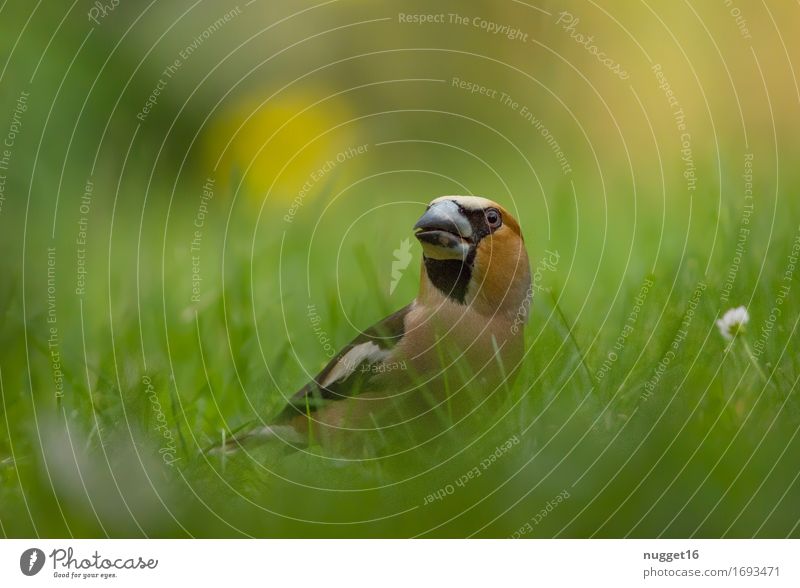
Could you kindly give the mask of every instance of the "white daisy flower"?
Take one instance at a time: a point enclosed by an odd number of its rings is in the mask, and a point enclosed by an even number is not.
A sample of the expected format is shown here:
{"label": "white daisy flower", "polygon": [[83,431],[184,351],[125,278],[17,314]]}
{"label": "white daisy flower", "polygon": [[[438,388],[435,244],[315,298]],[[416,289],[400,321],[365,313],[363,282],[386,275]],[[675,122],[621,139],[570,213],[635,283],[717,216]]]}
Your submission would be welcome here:
{"label": "white daisy flower", "polygon": [[721,319],[717,320],[716,323],[722,336],[727,340],[733,340],[737,333],[744,330],[745,325],[749,322],[749,314],[745,306],[731,309],[726,312]]}

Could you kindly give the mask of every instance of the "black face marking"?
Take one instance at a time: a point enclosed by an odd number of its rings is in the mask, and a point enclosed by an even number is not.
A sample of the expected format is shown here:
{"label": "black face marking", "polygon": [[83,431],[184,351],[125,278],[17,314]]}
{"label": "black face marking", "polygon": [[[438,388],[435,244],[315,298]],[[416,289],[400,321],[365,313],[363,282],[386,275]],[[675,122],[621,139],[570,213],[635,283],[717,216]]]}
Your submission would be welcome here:
{"label": "black face marking", "polygon": [[499,223],[494,226],[490,225],[487,220],[487,212],[492,211],[496,212],[500,218],[499,211],[494,208],[471,210],[466,209],[456,201],[453,201],[458,207],[462,215],[468,219],[474,231],[472,239],[475,246],[484,237],[490,234],[499,228],[502,224],[502,217]]}
{"label": "black face marking", "polygon": [[472,249],[466,262],[455,259],[440,260],[424,257],[426,272],[433,285],[445,295],[461,304],[465,304],[465,299],[472,272],[471,262],[474,257],[474,249]]}
{"label": "black face marking", "polygon": [[477,246],[481,239],[492,233],[502,225],[502,219],[492,227],[487,220],[487,210],[496,211],[500,215],[494,208],[474,210],[467,210],[456,201],[453,201],[458,207],[461,214],[470,222],[473,232],[468,256],[464,261],[453,259],[440,260],[423,257],[427,275],[435,287],[447,296],[460,304],[464,304],[467,291],[472,275],[472,270]]}

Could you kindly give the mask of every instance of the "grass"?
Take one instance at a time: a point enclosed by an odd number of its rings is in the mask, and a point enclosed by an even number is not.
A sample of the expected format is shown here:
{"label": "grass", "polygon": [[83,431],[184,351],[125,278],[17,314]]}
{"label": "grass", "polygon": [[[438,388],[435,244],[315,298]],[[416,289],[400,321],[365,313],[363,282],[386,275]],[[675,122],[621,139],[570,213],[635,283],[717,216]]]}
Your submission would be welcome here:
{"label": "grass", "polygon": [[[171,210],[171,226],[157,224],[167,210],[156,204],[145,215],[141,242],[132,215],[138,203],[123,203],[105,227],[92,216],[91,289],[82,299],[59,294],[57,324],[66,385],[62,399],[54,403],[41,258],[29,253],[24,323],[18,288],[6,286],[3,338],[10,351],[2,360],[4,436],[0,442],[2,529],[7,536],[492,536],[581,537],[658,536],[797,536],[798,425],[796,324],[799,310],[796,295],[783,299],[780,316],[757,359],[748,357],[744,342],[755,345],[782,284],[797,289],[797,276],[784,280],[791,239],[767,239],[766,227],[758,227],[734,282],[734,299],[749,307],[753,322],[728,348],[713,323],[727,306],[718,302],[725,262],[708,264],[690,252],[649,272],[626,275],[612,301],[602,306],[591,294],[583,296],[565,264],[546,274],[533,303],[533,317],[526,334],[529,352],[516,380],[492,390],[470,390],[478,404],[485,394],[502,395],[498,411],[455,424],[446,406],[441,417],[450,429],[417,449],[383,459],[349,462],[312,445],[306,453],[268,445],[222,459],[202,456],[197,451],[254,418],[267,419],[281,408],[285,398],[328,359],[308,320],[307,304],[315,303],[325,334],[337,347],[415,293],[417,268],[412,264],[391,300],[373,290],[388,284],[393,240],[375,248],[370,230],[343,244],[338,267],[329,249],[339,237],[334,227],[350,218],[352,202],[335,209],[310,252],[311,267],[306,268],[315,203],[283,235],[276,206],[266,208],[254,243],[245,238],[256,228],[255,214],[235,208],[229,223],[237,228],[221,248],[229,200],[220,197],[210,216],[217,221],[202,237],[202,302],[191,305],[186,238],[193,207],[180,205]],[[376,438],[377,453],[394,454],[404,445],[395,438]],[[520,441],[483,469],[481,464],[514,435]],[[68,260],[59,257],[58,290],[69,288]],[[772,234],[792,235],[791,221],[785,218]],[[569,496],[548,513],[546,504],[560,494]],[[4,272],[19,284],[19,269],[10,265]],[[100,232],[114,226],[110,248]],[[56,249],[72,254],[68,237]],[[413,218],[405,212],[397,237]],[[455,484],[476,467],[481,474]],[[532,244],[532,265],[543,254]],[[142,381],[152,381],[152,395]]]}
{"label": "grass", "polygon": [[[319,27],[388,17],[383,8],[331,5],[315,19],[273,28],[263,45],[245,45],[223,63],[219,58],[277,17],[267,7],[231,24],[185,65],[142,125],[135,119],[167,63],[218,15],[215,7],[186,22],[166,4],[151,14],[124,3],[90,35],[80,6],[64,19],[64,7],[13,2],[2,8],[0,46],[10,59],[0,81],[2,112],[11,113],[22,90],[32,94],[11,159],[0,217],[0,534],[9,537],[691,537],[799,537],[800,531],[798,336],[800,277],[790,258],[800,230],[794,127],[793,73],[782,64],[787,51],[779,34],[759,35],[757,52],[740,40],[725,11],[714,16],[714,52],[693,14],[676,11],[661,31],[650,14],[620,13],[619,21],[581,6],[581,19],[609,53],[630,61],[632,94],[603,70],[583,69],[584,49],[531,7],[485,2],[473,8],[495,22],[516,22],[552,52],[506,44],[477,30],[442,37],[440,27],[387,28],[385,34],[354,36],[349,27],[319,37]],[[501,397],[497,406],[456,423],[449,403],[440,411],[441,431],[405,429],[375,436],[369,453],[392,457],[349,462],[314,445],[301,453],[270,444],[221,459],[199,453],[255,419],[267,420],[331,357],[329,353],[416,295],[419,250],[390,295],[393,254],[431,197],[467,191],[493,197],[516,210],[540,284],[526,334],[527,355],[515,378],[492,390],[468,389],[477,406],[489,394]],[[326,151],[369,143],[368,153],[343,163],[314,186],[290,222],[284,220],[299,187],[320,165],[317,144],[295,159],[300,144],[348,117],[322,104],[266,146],[264,169],[249,170],[263,182],[290,157],[294,163],[268,198],[219,172],[196,254],[191,248],[209,156],[229,139],[199,128],[270,94],[326,61],[338,63],[277,97],[299,111],[328,93],[343,91],[355,121],[324,136]],[[545,139],[505,104],[452,87],[453,76],[505,90],[544,121],[569,157],[574,173],[563,176]],[[662,63],[690,119],[698,190],[688,195],[675,120],[650,68]],[[737,254],[744,220],[741,154],[755,151],[754,203],[745,247]],[[746,305],[752,321],[731,346],[722,339],[714,323],[730,306]],[[78,295],[78,220],[87,216],[86,292]],[[315,44],[302,46],[254,69],[268,53],[295,43],[307,26]],[[791,16],[758,16],[747,14],[755,30],[771,31]],[[95,183],[90,209],[84,216],[79,201],[88,177]],[[254,125],[243,150],[260,148],[267,131]],[[192,300],[194,254],[199,258],[199,302]],[[351,59],[366,38],[371,43],[366,60]],[[625,43],[642,38],[652,59]],[[63,393],[56,394],[54,367],[63,375]],[[546,270],[547,251],[558,253],[558,263]],[[160,44],[165,22],[179,26]],[[418,80],[385,84],[384,75]],[[715,62],[718,40],[727,61]],[[56,262],[48,285],[49,251]],[[747,133],[732,122],[744,115]],[[635,34],[620,34],[621,21]]]}

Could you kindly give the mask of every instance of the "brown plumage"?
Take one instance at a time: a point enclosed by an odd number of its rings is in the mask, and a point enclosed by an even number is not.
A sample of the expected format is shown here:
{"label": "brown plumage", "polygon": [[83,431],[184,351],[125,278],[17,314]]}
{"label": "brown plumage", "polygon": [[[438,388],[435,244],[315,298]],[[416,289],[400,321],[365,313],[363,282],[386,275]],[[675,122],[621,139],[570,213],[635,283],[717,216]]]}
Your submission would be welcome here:
{"label": "brown plumage", "polygon": [[314,441],[326,446],[363,446],[371,437],[400,426],[436,427],[436,408],[447,403],[448,411],[462,416],[494,390],[497,397],[504,377],[509,377],[523,358],[523,328],[529,308],[530,273],[529,263],[519,224],[503,207],[487,199],[468,196],[446,196],[433,200],[414,228],[423,249],[419,294],[413,302],[362,333],[333,358],[320,373],[293,396],[284,410],[268,425],[257,426],[228,440],[223,450],[232,450],[249,441],[277,438],[294,445]]}

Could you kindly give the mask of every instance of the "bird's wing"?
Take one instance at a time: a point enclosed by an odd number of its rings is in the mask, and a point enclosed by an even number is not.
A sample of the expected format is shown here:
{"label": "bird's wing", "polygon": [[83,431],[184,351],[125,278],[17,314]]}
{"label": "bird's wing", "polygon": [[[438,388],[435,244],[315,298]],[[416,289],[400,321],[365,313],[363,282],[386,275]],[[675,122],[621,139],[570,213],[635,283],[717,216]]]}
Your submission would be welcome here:
{"label": "bird's wing", "polygon": [[392,314],[363,332],[340,351],[322,370],[318,375],[290,398],[286,407],[275,421],[280,422],[318,409],[331,402],[354,396],[367,389],[372,378],[378,370],[372,368],[384,362],[391,357],[392,351],[405,334],[405,318],[412,306],[412,303]]}
{"label": "bird's wing", "polygon": [[221,443],[205,449],[205,453],[222,454],[233,452],[248,443],[279,438],[285,441],[301,444],[307,440],[287,422],[300,414],[304,415],[334,401],[354,396],[368,387],[375,372],[368,368],[384,362],[391,354],[393,349],[402,338],[405,331],[405,318],[414,303],[412,303],[387,317],[362,333],[339,352],[315,378],[292,396],[284,410],[268,425],[257,419],[244,425]]}

